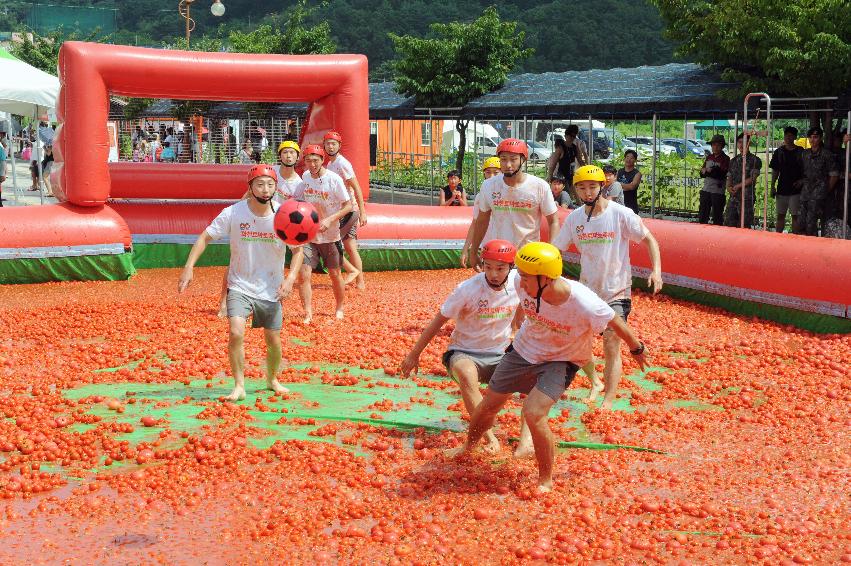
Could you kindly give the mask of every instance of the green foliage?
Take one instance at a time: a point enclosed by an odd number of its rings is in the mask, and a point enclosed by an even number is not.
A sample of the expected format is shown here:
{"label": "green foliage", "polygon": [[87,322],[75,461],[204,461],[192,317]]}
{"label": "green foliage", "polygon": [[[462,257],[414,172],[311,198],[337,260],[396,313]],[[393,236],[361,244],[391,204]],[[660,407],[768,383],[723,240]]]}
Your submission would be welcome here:
{"label": "green foliage", "polygon": [[131,160],[133,155],[133,150],[132,137],[127,134],[119,134],[119,151],[120,159],[125,160]]}
{"label": "green foliage", "polygon": [[284,14],[270,18],[270,23],[261,25],[254,30],[246,33],[237,30],[230,32],[229,39],[232,51],[243,53],[298,54],[328,54],[336,52],[336,46],[331,36],[330,24],[326,21],[310,27],[307,22],[318,8],[308,6],[306,0],[300,0]]}
{"label": "green foliage", "polygon": [[667,26],[667,36],[680,44],[678,53],[702,64],[720,68],[725,79],[741,83],[741,89],[727,94],[737,99],[747,92],[767,91],[771,94],[790,94],[798,96],[834,96],[846,92],[851,86],[851,76],[846,70],[851,67],[851,11],[846,0],[823,0],[803,2],[777,2],[773,0],[730,0],[712,3],[701,0],[651,0],[659,9]]}
{"label": "green foliage", "polygon": [[[93,41],[98,35],[96,31],[86,35],[79,35],[75,33],[65,34],[61,28],[46,35],[39,35],[32,32],[32,41],[12,42],[10,50],[11,54],[30,65],[53,75],[57,75],[59,50],[64,41]],[[22,34],[29,33],[25,30],[21,30]]]}
{"label": "green foliage", "polygon": [[477,19],[469,24],[457,22],[445,23],[435,23],[430,26],[433,37],[424,39],[412,36],[390,35],[399,56],[394,65],[397,91],[406,96],[416,96],[418,105],[435,108],[460,107],[475,97],[488,93],[502,86],[518,61],[532,54],[532,50],[523,48],[525,34],[517,31],[517,24],[513,22],[502,22],[495,7],[490,7]]}

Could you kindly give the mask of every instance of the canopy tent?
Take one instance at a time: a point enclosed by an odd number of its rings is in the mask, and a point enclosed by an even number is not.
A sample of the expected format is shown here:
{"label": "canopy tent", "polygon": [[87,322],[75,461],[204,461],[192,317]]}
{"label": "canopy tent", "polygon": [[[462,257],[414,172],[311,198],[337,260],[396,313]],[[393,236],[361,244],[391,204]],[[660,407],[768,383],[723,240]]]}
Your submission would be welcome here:
{"label": "canopy tent", "polygon": [[[0,47],[0,76],[3,80],[0,84],[0,111],[22,116],[31,116],[36,119],[40,118],[44,113],[54,114],[60,86],[58,78],[34,67],[16,58]],[[18,196],[18,188],[14,152],[10,150],[12,166],[12,177],[16,201]],[[41,143],[37,140],[35,147],[35,156],[41,178]],[[43,204],[43,194],[39,183],[41,200]]]}
{"label": "canopy tent", "polygon": [[17,59],[0,47],[0,75],[3,79],[0,83],[0,111],[23,116],[40,115],[55,108],[59,90],[59,79],[24,62]]}

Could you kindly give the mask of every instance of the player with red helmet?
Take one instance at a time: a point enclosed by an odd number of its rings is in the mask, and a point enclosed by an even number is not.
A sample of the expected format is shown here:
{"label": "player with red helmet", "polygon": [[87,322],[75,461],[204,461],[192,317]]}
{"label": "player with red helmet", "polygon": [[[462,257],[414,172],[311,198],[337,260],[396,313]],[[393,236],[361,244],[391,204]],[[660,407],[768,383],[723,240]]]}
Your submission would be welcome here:
{"label": "player with red helmet", "polygon": [[483,182],[476,200],[477,214],[474,220],[473,235],[469,245],[462,250],[461,263],[464,267],[478,265],[477,256],[481,242],[499,239],[510,241],[519,248],[527,242],[540,240],[541,216],[546,217],[550,239],[558,232],[557,208],[550,189],[546,182],[539,178],[524,172],[523,167],[529,156],[528,146],[524,141],[514,138],[508,138],[500,141],[496,152],[500,162],[501,175],[490,177]]}
{"label": "player with red helmet", "polygon": [[[458,384],[466,410],[471,416],[482,399],[479,383],[487,383],[509,344],[512,331],[512,323],[518,310],[519,302],[515,286],[506,284],[513,266],[516,249],[512,243],[504,240],[492,240],[484,246],[481,254],[483,271],[458,285],[423,332],[401,365],[401,372],[406,377],[418,368],[421,353],[448,320],[455,319],[456,325],[451,336],[448,349],[442,358],[448,373]],[[492,453],[499,451],[499,442],[489,430],[486,434],[486,450]]]}
{"label": "player with red helmet", "polygon": [[361,289],[365,287],[362,262],[357,245],[357,228],[367,224],[367,218],[362,191],[351,163],[339,152],[344,139],[339,132],[333,130],[326,133],[323,137],[323,147],[328,157],[326,168],[340,176],[344,181],[356,205],[351,212],[344,216],[340,222],[341,239],[346,252],[351,260],[350,262],[344,258],[343,266],[348,273],[344,281],[345,285],[357,280],[357,287]]}
{"label": "player with red helmet", "polygon": [[228,355],[236,386],[226,400],[237,401],[245,398],[244,368],[245,364],[244,340],[246,321],[251,315],[253,328],[263,327],[267,347],[266,366],[266,387],[278,393],[288,392],[277,379],[281,362],[281,341],[282,311],[281,300],[290,294],[303,260],[302,247],[294,248],[290,273],[284,278],[286,246],[275,234],[272,200],[276,192],[277,174],[272,166],[259,164],[249,169],[248,180],[249,198],[241,200],[223,210],[197,239],[191,250],[178,284],[178,293],[184,292],[193,279],[193,268],[211,240],[229,237],[231,258],[228,274],[227,313],[229,320]]}
{"label": "player with red helmet", "polygon": [[342,256],[340,249],[340,220],[354,208],[350,195],[343,180],[340,176],[324,167],[325,152],[320,145],[312,144],[303,148],[304,161],[306,168],[302,178],[303,182],[295,192],[294,197],[312,203],[320,214],[320,232],[313,242],[305,246],[305,258],[302,268],[300,292],[305,311],[304,323],[310,323],[312,319],[312,297],[311,274],[319,265],[320,258],[329,274],[336,303],[335,315],[338,320],[344,318],[343,308],[345,293],[341,272]]}

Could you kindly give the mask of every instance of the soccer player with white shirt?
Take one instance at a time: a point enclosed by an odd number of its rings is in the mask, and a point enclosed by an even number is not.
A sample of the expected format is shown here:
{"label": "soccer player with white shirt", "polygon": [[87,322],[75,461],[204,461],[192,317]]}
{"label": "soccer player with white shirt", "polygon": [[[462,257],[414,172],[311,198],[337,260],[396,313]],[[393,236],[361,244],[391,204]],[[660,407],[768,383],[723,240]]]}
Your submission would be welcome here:
{"label": "soccer player with white shirt", "polygon": [[229,320],[228,356],[235,383],[233,391],[224,399],[234,401],[245,399],[244,369],[245,365],[244,337],[247,318],[252,315],[252,327],[263,327],[267,347],[266,366],[266,387],[277,393],[289,391],[277,381],[281,360],[281,345],[282,307],[280,301],[290,294],[303,260],[302,247],[295,247],[289,275],[284,279],[286,245],[275,235],[274,218],[271,202],[276,190],[277,176],[272,166],[260,164],[250,168],[248,178],[250,197],[224,209],[198,238],[193,246],[179,280],[178,293],[184,292],[193,279],[193,268],[211,240],[229,237],[231,254],[228,275],[227,313]]}
{"label": "soccer player with white shirt", "polygon": [[[499,158],[494,156],[484,160],[482,167],[482,171],[484,180],[501,174]],[[475,220],[478,214],[478,204],[481,191],[476,194],[474,200],[472,213],[473,221],[470,225],[463,245],[462,250],[469,250],[471,245],[475,226]],[[466,260],[466,253],[462,252],[462,266],[467,267],[464,263]],[[474,266],[476,271],[481,271],[481,264]]]}
{"label": "soccer player with white shirt", "polygon": [[304,323],[309,324],[312,320],[312,297],[311,272],[318,267],[321,258],[330,277],[336,304],[335,315],[338,320],[344,317],[343,307],[345,298],[344,285],[340,269],[342,259],[339,247],[340,237],[340,219],[352,210],[352,201],[343,179],[323,166],[325,156],[322,147],[318,145],[309,145],[304,148],[304,163],[307,168],[302,177],[303,183],[295,192],[294,197],[312,203],[316,208],[320,218],[320,231],[312,243],[305,245],[305,258],[302,267],[302,280],[300,284],[300,292],[305,311]]}
{"label": "soccer player with white shirt", "polygon": [[[448,350],[443,354],[443,361],[450,377],[458,383],[465,407],[471,416],[482,399],[479,383],[487,383],[510,342],[512,327],[519,303],[516,290],[509,280],[516,250],[510,242],[495,239],[484,246],[482,252],[483,272],[459,284],[446,300],[401,364],[401,372],[406,377],[418,368],[421,353],[448,320],[455,319],[456,325],[451,337]],[[485,432],[485,450],[490,453],[498,453],[500,445],[492,430]]]}
{"label": "soccer player with white shirt", "polygon": [[[299,158],[300,150],[298,144],[292,141],[283,141],[278,148],[278,153],[281,164],[277,168],[277,183],[276,194],[271,201],[278,205],[292,197],[296,190],[302,184],[302,178],[296,173],[294,168]],[[227,316],[228,272],[226,271],[223,278],[220,296],[220,305],[218,315],[222,319]],[[251,199],[251,191],[247,190],[243,197],[245,199]]]}
{"label": "soccer player with white shirt", "polygon": [[347,272],[347,276],[343,284],[348,284],[356,280],[358,289],[363,289],[365,285],[362,262],[357,245],[357,228],[367,224],[367,218],[362,191],[351,164],[340,152],[342,141],[342,134],[333,130],[326,133],[323,137],[324,149],[329,158],[326,168],[330,171],[338,174],[344,181],[357,206],[340,220],[342,242],[346,252],[351,259],[351,263],[343,257],[343,266]]}
{"label": "soccer player with white shirt", "polygon": [[541,215],[545,216],[548,224],[550,241],[558,231],[557,207],[548,184],[540,178],[525,173],[522,169],[523,163],[528,160],[528,147],[524,141],[508,137],[498,145],[497,149],[502,175],[492,177],[484,181],[477,197],[476,214],[473,221],[474,231],[469,246],[461,250],[461,267],[475,267],[479,263],[477,255],[481,242],[496,239],[508,240],[518,247],[540,239]]}
{"label": "soccer player with white shirt", "polygon": [[511,283],[516,287],[521,309],[525,317],[512,345],[495,370],[482,401],[473,413],[466,441],[461,448],[449,452],[456,457],[471,452],[486,431],[492,427],[499,411],[515,391],[528,394],[523,403],[522,415],[530,430],[539,472],[538,489],[541,493],[551,491],[555,452],[555,440],[548,423],[548,413],[570,384],[579,368],[592,358],[592,347],[595,336],[606,329],[611,329],[626,341],[634,358],[643,369],[646,364],[644,346],[621,317],[584,285],[561,276],[563,266],[560,251],[550,243],[532,242],[522,247],[516,254],[515,262],[518,271]]}
{"label": "soccer player with white shirt", "polygon": [[[573,184],[577,194],[584,206],[575,210],[569,215],[553,243],[561,252],[566,252],[572,243],[579,250],[581,271],[580,281],[593,291],[626,321],[631,311],[631,297],[632,275],[629,256],[629,242],[641,242],[647,247],[651,262],[651,273],[647,284],[656,294],[662,287],[660,250],[657,241],[644,225],[640,217],[629,208],[600,196],[606,179],[603,170],[593,165],[587,165],[575,170]],[[617,388],[621,378],[622,367],[619,336],[613,330],[606,330],[603,334],[605,362],[605,393],[602,408],[610,410],[617,395]],[[594,401],[603,387],[595,373],[593,359],[583,368],[593,381],[589,400]]]}

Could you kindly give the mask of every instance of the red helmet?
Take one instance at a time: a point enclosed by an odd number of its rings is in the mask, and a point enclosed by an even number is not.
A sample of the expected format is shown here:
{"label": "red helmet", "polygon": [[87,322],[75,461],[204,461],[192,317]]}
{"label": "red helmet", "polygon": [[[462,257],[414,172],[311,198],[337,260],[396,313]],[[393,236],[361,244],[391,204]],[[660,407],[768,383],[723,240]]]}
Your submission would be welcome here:
{"label": "red helmet", "polygon": [[528,160],[529,154],[527,145],[524,141],[514,138],[506,138],[499,143],[496,152],[497,157],[500,153],[505,152],[513,153],[521,155]]}
{"label": "red helmet", "polygon": [[330,140],[335,140],[341,143],[343,142],[342,135],[338,132],[334,130],[326,132],[323,137],[323,141]]}
{"label": "red helmet", "polygon": [[508,263],[513,263],[516,252],[516,248],[512,243],[505,240],[494,239],[488,242],[482,247],[481,260],[490,260]]}
{"label": "red helmet", "polygon": [[320,145],[316,144],[310,144],[305,147],[303,151],[304,158],[305,157],[312,154],[320,157],[324,159],[325,157],[325,153],[323,149]]}
{"label": "red helmet", "polygon": [[248,175],[248,183],[250,184],[255,178],[263,176],[268,176],[274,179],[277,184],[278,179],[276,172],[273,166],[265,164],[257,164],[252,166],[249,170]]}

